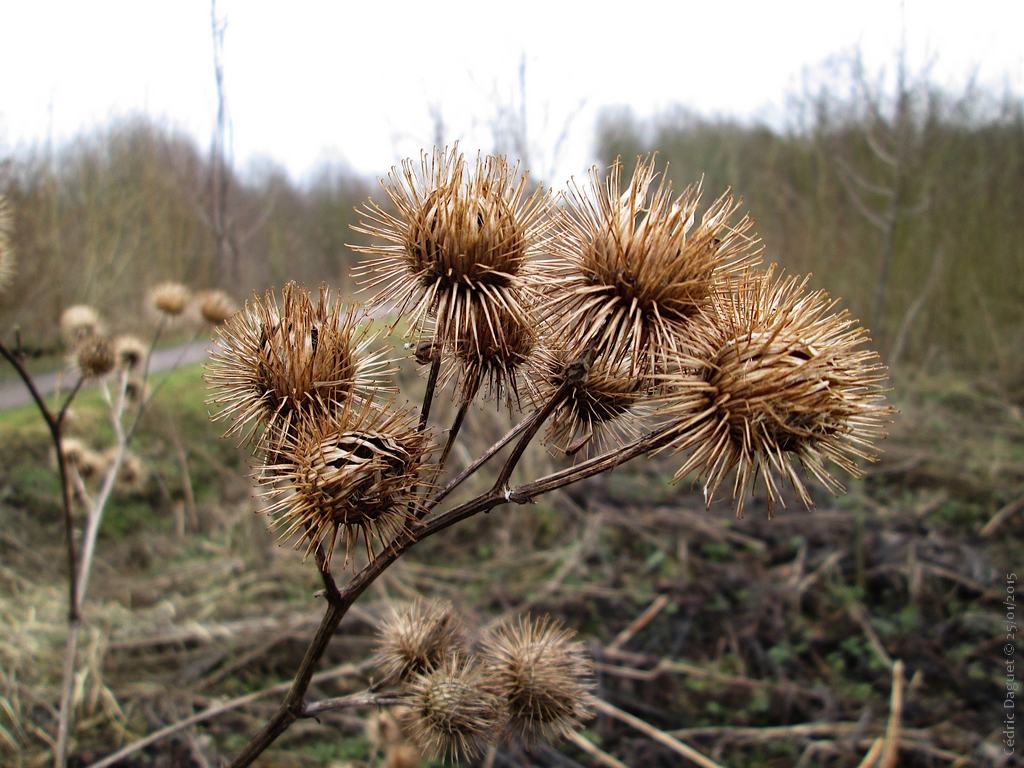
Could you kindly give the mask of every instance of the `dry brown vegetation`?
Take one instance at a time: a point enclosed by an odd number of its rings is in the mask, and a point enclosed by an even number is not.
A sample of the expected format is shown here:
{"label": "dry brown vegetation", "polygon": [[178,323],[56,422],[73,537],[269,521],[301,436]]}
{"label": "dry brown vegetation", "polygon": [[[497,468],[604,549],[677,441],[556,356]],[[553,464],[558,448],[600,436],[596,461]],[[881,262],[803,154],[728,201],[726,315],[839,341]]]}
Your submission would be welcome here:
{"label": "dry brown vegetation", "polygon": [[[793,504],[767,522],[763,493],[749,502],[745,520],[737,521],[724,503],[705,513],[700,494],[670,484],[674,463],[645,463],[639,472],[616,471],[527,507],[503,508],[425,543],[398,562],[342,623],[311,693],[338,696],[365,686],[374,632],[394,603],[418,595],[447,598],[481,623],[528,612],[553,615],[582,632],[597,663],[602,699],[695,746],[726,766],[796,766],[857,766],[874,739],[885,736],[892,687],[891,660],[903,660],[901,766],[998,765],[1001,691],[1002,574],[1018,567],[1024,516],[1012,513],[1024,492],[1024,421],[998,394],[944,380],[920,379],[899,400],[902,412],[882,463],[839,504],[816,492],[819,509],[810,515]],[[320,587],[315,572],[287,547],[277,547],[255,510],[242,456],[205,421],[195,369],[179,373],[144,429],[138,450],[155,470],[142,488],[117,492],[102,538],[90,621],[97,631],[83,642],[86,665],[77,753],[84,762],[219,702],[289,681],[322,611],[308,596]],[[27,766],[47,748],[38,730],[51,722],[45,704],[55,687],[65,601],[61,574],[45,564],[60,561],[59,521],[44,432],[29,413],[4,426],[3,614],[5,688],[24,731],[3,718]],[[398,747],[365,727],[376,718],[369,709],[362,718],[338,712],[293,729],[264,756],[268,766],[359,765]],[[123,765],[197,764],[235,750],[274,710],[282,688],[154,745]],[[585,734],[628,766],[680,765],[678,755],[611,716],[601,715]],[[523,755],[501,751],[494,765],[601,765],[575,745]],[[508,423],[499,413],[483,412],[483,422],[464,435],[467,454],[483,450]],[[172,422],[187,440],[189,476],[184,475],[166,431]],[[79,409],[83,431],[102,426],[103,412],[87,403]],[[531,451],[523,461],[531,475],[553,465],[543,451]],[[990,536],[979,535],[984,524],[1002,508],[1010,512]],[[194,489],[195,511],[186,512],[189,482]],[[450,419],[455,407],[442,400],[442,417]]]}
{"label": "dry brown vegetation", "polygon": [[[423,595],[448,599],[480,625],[532,612],[558,617],[590,643],[604,707],[580,740],[549,747],[501,747],[489,766],[685,765],[676,744],[683,742],[723,766],[859,767],[870,753],[886,766],[1009,765],[1002,757],[1004,573],[1020,571],[1024,518],[1024,309],[1024,118],[1019,101],[969,93],[953,98],[924,82],[907,85],[906,112],[894,111],[863,85],[851,101],[823,93],[804,102],[804,130],[786,134],[672,113],[647,126],[609,112],[597,141],[604,162],[657,150],[680,187],[704,175],[706,188],[742,194],[772,259],[844,298],[856,316],[869,317],[884,283],[877,337],[884,358],[904,338],[893,400],[900,410],[882,460],[839,501],[812,484],[817,510],[808,515],[791,495],[769,523],[763,486],[737,521],[725,503],[710,508],[688,483],[670,483],[678,463],[660,459],[597,477],[524,507],[504,507],[419,545],[391,568],[340,625],[310,693],[332,697],[364,689],[374,673],[366,662],[380,621],[397,602]],[[117,489],[104,527],[82,653],[74,759],[81,766],[158,729],[231,699],[232,707],[124,759],[121,766],[210,766],[238,750],[273,713],[320,620],[317,573],[267,534],[241,452],[208,423],[197,369],[179,372],[142,426],[138,450],[152,469],[144,484]],[[188,275],[192,285],[225,286],[237,295],[289,280],[346,286],[354,212],[373,185],[330,169],[302,189],[274,170],[232,182],[231,204],[244,288],[226,284],[207,216],[208,162],[191,141],[150,123],[128,121],[60,150],[10,158],[0,177],[11,202],[19,269],[0,303],[0,329],[20,325],[27,343],[53,349],[61,309],[83,301],[100,304],[122,325],[139,316],[143,287]],[[49,760],[65,615],[57,487],[39,417],[21,410],[0,416],[0,752],[4,764],[39,766]],[[294,727],[263,756],[267,766],[416,766],[398,726],[369,708],[325,714]],[[491,409],[464,432],[452,460],[464,467],[510,425]],[[77,432],[97,444],[108,437],[101,405],[87,397],[77,413]],[[523,459],[524,473],[535,477],[567,463],[532,448]],[[404,392],[423,386],[409,364],[402,374]],[[457,406],[443,397],[439,417],[450,422]],[[899,171],[882,156],[905,152]]]}
{"label": "dry brown vegetation", "polygon": [[[980,368],[997,374],[1004,385],[1020,389],[1024,311],[1024,143],[1024,104],[1014,95],[999,98],[973,89],[957,95],[942,91],[927,80],[907,80],[897,93],[881,92],[862,76],[827,86],[796,101],[791,111],[792,128],[789,132],[708,119],[679,110],[667,112],[643,125],[625,111],[607,111],[599,128],[597,148],[603,164],[655,150],[677,184],[704,177],[708,189],[732,188],[752,215],[766,247],[766,257],[799,274],[813,273],[813,283],[842,298],[853,314],[869,325],[884,359],[889,357],[910,310],[923,293],[923,306],[913,310],[903,348],[903,361],[971,372]],[[885,286],[875,323],[879,281]],[[939,260],[936,284],[928,279]]]}
{"label": "dry brown vegetation", "polygon": [[325,279],[339,287],[349,286],[350,253],[345,245],[361,239],[348,226],[356,220],[353,208],[368,196],[371,184],[339,167],[326,166],[302,188],[271,164],[254,168],[244,181],[234,176],[229,188],[228,231],[240,256],[240,286],[228,284],[233,265],[218,262],[209,211],[210,165],[193,140],[145,119],[131,119],[80,138],[52,153],[39,149],[0,162],[0,190],[6,192],[11,209],[17,210],[11,241],[21,264],[0,307],[0,326],[30,328],[33,342],[52,348],[56,340],[56,323],[64,307],[84,303],[102,307],[115,323],[138,322],[145,296],[140,290],[166,280],[183,281],[194,287],[221,287],[242,298],[247,292],[294,279],[314,285]]}

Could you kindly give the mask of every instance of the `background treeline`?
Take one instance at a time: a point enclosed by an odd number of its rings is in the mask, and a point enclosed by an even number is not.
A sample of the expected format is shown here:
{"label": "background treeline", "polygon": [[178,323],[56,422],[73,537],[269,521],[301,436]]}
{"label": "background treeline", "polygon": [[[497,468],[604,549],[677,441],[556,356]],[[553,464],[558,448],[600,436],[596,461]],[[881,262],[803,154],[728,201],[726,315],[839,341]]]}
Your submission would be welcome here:
{"label": "background treeline", "polygon": [[813,273],[812,285],[827,289],[872,329],[878,349],[890,362],[895,345],[901,346],[900,361],[993,372],[1004,385],[1020,387],[1024,346],[1024,111],[1018,97],[1000,98],[972,89],[954,97],[924,80],[912,84],[899,75],[894,95],[870,84],[855,68],[849,93],[841,97],[833,86],[796,100],[790,105],[791,130],[779,132],[760,126],[705,119],[680,109],[667,112],[648,122],[640,122],[627,110],[606,110],[598,126],[597,151],[603,165],[621,156],[631,168],[634,156],[654,151],[677,188],[703,178],[706,203],[730,186],[754,217],[769,260],[780,262],[790,273]]}
{"label": "background treeline", "polygon": [[[1017,96],[996,97],[974,88],[953,95],[922,77],[914,81],[900,73],[890,88],[869,82],[855,63],[844,76],[789,104],[789,129],[776,131],[762,125],[705,119],[678,108],[642,122],[625,110],[606,110],[599,122],[594,153],[603,167],[621,155],[631,171],[634,157],[656,151],[677,189],[703,177],[706,204],[728,187],[744,198],[766,247],[766,258],[796,273],[813,273],[812,285],[826,287],[873,330],[878,348],[890,362],[985,371],[1013,390],[1020,386],[1024,354],[1024,107]],[[270,164],[229,177],[225,232],[229,247],[218,250],[211,214],[211,158],[191,138],[144,119],[132,119],[80,138],[54,152],[41,148],[12,156],[0,165],[0,186],[13,204],[19,271],[0,309],[0,327],[22,326],[40,343],[53,342],[60,310],[73,303],[89,302],[127,323],[139,314],[145,288],[168,278],[196,287],[223,286],[239,299],[290,279],[353,289],[348,270],[356,256],[345,245],[361,240],[348,226],[358,218],[353,209],[378,189],[374,181],[328,165],[301,186]]]}
{"label": "background treeline", "polygon": [[117,325],[129,326],[142,316],[146,289],[163,280],[181,281],[194,288],[221,287],[242,301],[256,291],[294,279],[314,286],[324,279],[333,287],[352,288],[348,275],[351,254],[345,244],[361,240],[348,226],[355,221],[354,207],[367,199],[373,181],[356,176],[345,168],[326,165],[300,188],[280,169],[268,164],[251,169],[243,179],[234,174],[229,177],[224,232],[228,242],[220,259],[211,218],[212,163],[192,138],[145,119],[132,119],[80,138],[53,153],[41,148],[9,158],[0,166],[0,192],[6,192],[14,214],[13,240],[18,263],[17,273],[0,306],[0,328],[22,327],[25,339],[44,346],[56,342],[58,317],[66,306],[84,302],[96,306]]}

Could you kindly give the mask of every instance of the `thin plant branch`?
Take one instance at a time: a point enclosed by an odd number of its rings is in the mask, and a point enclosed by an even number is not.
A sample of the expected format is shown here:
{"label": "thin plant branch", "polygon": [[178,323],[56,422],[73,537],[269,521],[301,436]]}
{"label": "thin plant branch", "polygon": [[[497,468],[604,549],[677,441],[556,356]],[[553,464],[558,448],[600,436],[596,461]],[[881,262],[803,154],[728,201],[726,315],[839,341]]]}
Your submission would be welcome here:
{"label": "thin plant branch", "polygon": [[54,762],[55,768],[65,768],[67,751],[70,734],[73,705],[73,694],[75,675],[75,663],[77,651],[77,640],[81,621],[80,614],[76,613],[68,622],[68,633],[66,638],[64,658],[63,662],[60,704],[58,712],[58,726],[56,743],[54,747]]}
{"label": "thin plant branch", "polygon": [[537,417],[538,411],[534,411],[521,421],[458,475],[453,479],[425,505],[427,512],[436,506],[462,483],[478,470],[511,441],[520,435],[522,431],[528,428],[533,420]]}
{"label": "thin plant branch", "polygon": [[575,384],[586,375],[588,364],[577,373],[568,375],[544,405],[529,422],[499,473],[494,485],[494,489],[501,489],[505,487],[514,470],[529,444],[547,419],[561,403]]}
{"label": "thin plant branch", "polygon": [[431,408],[435,393],[436,386],[442,362],[442,358],[438,350],[434,349],[431,354],[431,362],[423,398],[420,411],[419,428],[420,432],[425,429],[428,421]]}
{"label": "thin plant branch", "polygon": [[121,419],[124,410],[126,398],[127,372],[122,371],[119,380],[119,387],[116,401],[110,398],[109,391],[104,388],[104,393],[111,411],[111,418],[115,433],[116,442],[113,456],[102,486],[89,513],[84,536],[81,558],[78,567],[78,606],[80,610],[83,603],[93,562],[96,541],[106,505],[111,495],[127,450],[128,440]]}
{"label": "thin plant branch", "polygon": [[75,490],[81,504],[87,509],[91,509],[94,504],[94,500],[92,496],[89,492],[81,476],[76,467],[72,466],[72,478],[75,488]]}
{"label": "thin plant branch", "polygon": [[1021,509],[1024,509],[1024,494],[1016,499],[1008,503],[998,510],[979,532],[982,537],[990,536],[996,529],[1000,525],[1011,515]]}
{"label": "thin plant branch", "polygon": [[[303,715],[305,694],[309,687],[313,672],[345,614],[358,597],[391,565],[407,551],[424,539],[462,520],[509,502],[523,504],[536,496],[606,471],[644,453],[665,446],[674,436],[673,428],[663,427],[644,438],[638,439],[624,449],[614,450],[569,469],[561,471],[513,489],[494,488],[414,528],[406,528],[397,540],[388,545],[341,589],[336,602],[329,598],[328,607],[314,638],[308,648],[285,699],[267,724],[229,765],[230,768],[242,768],[249,765],[293,723]],[[537,427],[547,405],[530,425]],[[554,395],[548,403],[553,410]]]}
{"label": "thin plant branch", "polygon": [[66,400],[60,411],[59,416],[55,416],[46,404],[33,379],[18,356],[11,352],[4,344],[0,342],[0,353],[15,369],[25,384],[48,426],[55,449],[62,494],[62,511],[66,545],[66,555],[69,578],[69,622],[77,618],[77,604],[76,557],[73,530],[71,490],[66,459],[62,447],[62,425],[70,400]]}
{"label": "thin plant branch", "polygon": [[372,706],[376,707],[399,706],[408,703],[407,698],[401,696],[373,694],[366,692],[346,696],[327,699],[308,705],[304,708],[302,717],[313,718],[325,712],[343,709]]}
{"label": "thin plant branch", "polygon": [[904,664],[902,660],[896,660],[892,667],[893,682],[891,692],[890,713],[885,736],[885,741],[881,756],[878,762],[881,768],[896,768],[898,757],[899,740],[903,703],[903,692],[904,682],[903,678]]}
{"label": "thin plant branch", "polygon": [[85,381],[85,377],[80,375],[70,393],[69,392],[56,415],[56,421],[58,426],[62,426],[67,412],[73,400],[80,390]]}
{"label": "thin plant branch", "polygon": [[596,760],[597,762],[610,768],[629,768],[628,766],[602,750],[578,732],[574,731],[570,731],[567,736],[567,739]]}
{"label": "thin plant branch", "polygon": [[[149,396],[141,401],[130,428],[125,430],[123,421],[127,398],[128,372],[123,370],[119,374],[117,396],[112,398],[105,382],[101,389],[108,407],[115,438],[114,453],[99,493],[90,505],[83,539],[81,556],[77,563],[77,577],[74,577],[75,588],[65,652],[64,675],[62,682],[61,704],[59,712],[57,745],[55,749],[55,768],[63,768],[66,761],[67,744],[70,737],[74,667],[78,633],[81,626],[81,613],[94,559],[96,543],[104,512],[115,485],[130,442],[141,420],[145,407],[180,364],[185,354],[184,349],[170,371]],[[162,318],[154,335],[153,341],[147,353],[143,371],[143,392],[149,373],[152,355],[166,321]],[[61,409],[62,419],[72,398],[83,383],[81,377]],[[58,461],[63,463],[61,445],[58,441],[57,446]],[[56,441],[60,439],[60,426],[58,422]],[[197,331],[191,342],[199,336]],[[62,472],[66,479],[66,466]]]}
{"label": "thin plant branch", "polygon": [[908,308],[902,320],[891,349],[888,362],[890,379],[894,377],[897,366],[914,320],[937,284],[941,274],[944,250],[940,245],[934,252],[930,269],[924,285],[918,295]]}
{"label": "thin plant branch", "polygon": [[[418,426],[418,431],[422,432],[426,429],[440,371],[442,359],[439,349],[431,346],[431,362],[423,398],[421,405]],[[425,512],[416,508],[415,504],[410,504],[410,513],[412,517],[421,518]],[[411,491],[414,496],[418,489],[414,486]]]}
{"label": "thin plant branch", "polygon": [[869,750],[865,755],[861,762],[858,764],[858,768],[872,768],[875,764],[884,747],[885,742],[883,738],[879,736],[873,743]]}
{"label": "thin plant branch", "polygon": [[466,398],[460,405],[458,411],[450,429],[440,458],[438,462],[438,467],[443,467],[447,460],[453,447],[469,409],[473,402],[472,398]]}
{"label": "thin plant branch", "polygon": [[159,392],[171,376],[180,366],[182,361],[190,346],[197,341],[205,326],[198,329],[187,343],[183,345],[177,359],[165,375],[149,394],[144,393],[149,374],[150,357],[158,340],[163,323],[163,317],[146,358],[140,390],[143,394],[137,411],[127,432],[127,441],[130,442],[140,423],[146,408]]}
{"label": "thin plant branch", "polygon": [[[897,159],[893,154],[882,148],[878,140],[870,129],[864,131],[865,139],[873,153],[885,164],[891,167],[896,167],[898,163]],[[880,115],[876,115],[876,118],[880,119]]]}
{"label": "thin plant branch", "polygon": [[55,416],[46,404],[33,379],[17,355],[9,351],[6,346],[0,343],[0,353],[16,370],[28,389],[49,429],[55,450],[61,487],[69,587],[68,636],[65,644],[57,738],[54,747],[54,768],[64,768],[70,732],[71,709],[78,628],[80,623],[81,587],[79,578],[76,574],[76,558],[72,512],[71,484],[68,474],[68,464],[64,455],[62,434],[63,422],[70,404],[82,385],[84,378],[80,377]]}

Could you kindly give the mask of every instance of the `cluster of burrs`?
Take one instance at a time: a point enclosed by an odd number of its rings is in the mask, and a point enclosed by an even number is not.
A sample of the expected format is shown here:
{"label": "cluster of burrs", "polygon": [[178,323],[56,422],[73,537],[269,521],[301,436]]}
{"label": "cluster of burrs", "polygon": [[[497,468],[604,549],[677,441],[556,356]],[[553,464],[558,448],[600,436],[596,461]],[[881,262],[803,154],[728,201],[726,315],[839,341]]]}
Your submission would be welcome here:
{"label": "cluster of burrs", "polygon": [[[117,375],[121,381],[117,391],[123,394],[125,403],[142,404],[149,395],[146,378],[152,347],[133,334],[109,335],[105,322],[97,310],[87,304],[76,304],[64,310],[60,318],[61,339],[68,358],[69,367],[74,371],[81,383],[88,380],[101,380],[111,375]],[[189,311],[203,322],[214,327],[222,323],[235,312],[234,304],[224,291],[212,290],[193,293],[181,283],[167,282],[156,285],[147,296],[148,307],[161,323],[175,322]],[[61,448],[65,461],[80,481],[98,480],[106,476],[115,448],[97,452],[85,439],[65,435],[61,442]],[[145,472],[140,459],[133,453],[125,452],[117,478],[123,486],[136,487],[145,480]],[[63,432],[71,431],[76,425],[75,412],[69,409],[62,420]]]}
{"label": "cluster of burrs", "polygon": [[[417,361],[430,366],[441,387],[450,385],[461,409],[482,396],[523,412],[548,406],[547,444],[556,455],[595,457],[647,439],[651,449],[686,454],[676,477],[692,476],[703,482],[708,505],[732,472],[732,498],[738,514],[761,478],[770,515],[787,482],[802,502],[812,504],[799,468],[833,491],[842,490],[828,463],[857,475],[857,459],[874,460],[873,442],[883,438],[891,410],[884,402],[885,371],[876,353],[864,348],[867,333],[823,291],[808,290],[807,280],[781,276],[774,265],[759,270],[761,253],[748,216],[733,222],[738,205],[728,193],[701,209],[699,184],[676,194],[649,158],[640,160],[627,184],[620,162],[582,188],[573,182],[557,198],[540,188],[527,196],[527,175],[501,157],[483,156],[470,163],[455,147],[405,162],[381,182],[389,204],[366,203],[361,231],[377,239],[357,273],[376,294],[369,305],[396,314],[408,327]],[[449,451],[437,451],[429,427],[395,402],[386,350],[378,346],[365,315],[322,288],[318,298],[293,284],[257,297],[224,325],[208,376],[223,418],[254,447],[277,529],[327,560],[340,538],[347,554],[360,536],[372,561],[377,543],[385,547],[434,508],[425,501]]]}
{"label": "cluster of burrs", "polygon": [[568,734],[591,715],[592,665],[581,644],[573,639],[573,633],[546,618],[535,621],[527,618],[507,622],[485,632],[473,643],[464,624],[449,602],[417,600],[404,611],[395,611],[379,633],[377,659],[386,681],[397,684],[404,706],[398,719],[419,750],[433,758],[471,758],[497,743],[553,740]]}

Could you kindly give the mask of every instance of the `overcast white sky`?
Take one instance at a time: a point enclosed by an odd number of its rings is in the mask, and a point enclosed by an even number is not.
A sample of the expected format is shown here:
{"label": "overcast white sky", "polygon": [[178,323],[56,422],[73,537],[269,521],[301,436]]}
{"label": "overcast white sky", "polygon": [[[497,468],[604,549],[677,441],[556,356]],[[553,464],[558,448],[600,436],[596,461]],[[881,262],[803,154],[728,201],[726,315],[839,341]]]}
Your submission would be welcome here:
{"label": "overcast white sky", "polygon": [[[362,2],[219,0],[218,15],[226,19],[225,68],[236,166],[244,169],[252,158],[269,157],[300,180],[325,159],[345,159],[357,172],[378,173],[433,142],[431,107],[440,111],[449,127],[447,138],[463,138],[465,149],[492,148],[488,124],[498,102],[508,102],[518,91],[518,63],[526,57],[527,122],[538,147],[550,147],[570,114],[576,114],[559,174],[578,173],[590,162],[594,117],[606,105],[629,104],[641,118],[678,102],[708,114],[770,117],[779,113],[788,92],[800,89],[803,70],[859,45],[870,70],[891,67],[905,23],[910,67],[917,68],[934,59],[933,79],[956,88],[975,70],[982,84],[1024,92],[1024,1],[977,0],[971,4],[939,0],[863,0],[844,2],[792,0],[561,2],[554,0],[520,0],[507,4],[480,2]],[[53,137],[58,143],[121,116],[142,112],[190,133],[207,146],[216,113],[209,0],[0,0],[0,156]]]}

